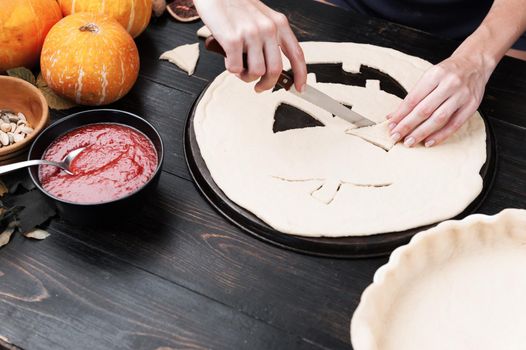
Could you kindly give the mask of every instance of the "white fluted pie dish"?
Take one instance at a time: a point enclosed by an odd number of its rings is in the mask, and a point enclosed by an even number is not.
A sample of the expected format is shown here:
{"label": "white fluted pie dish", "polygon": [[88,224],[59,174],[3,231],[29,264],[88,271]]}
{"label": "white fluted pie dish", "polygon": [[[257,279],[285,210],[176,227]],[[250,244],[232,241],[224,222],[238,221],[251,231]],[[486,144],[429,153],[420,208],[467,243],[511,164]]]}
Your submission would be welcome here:
{"label": "white fluted pie dish", "polygon": [[365,291],[351,321],[351,340],[355,350],[470,349],[526,349],[526,210],[507,209],[494,216],[472,215],[460,221],[447,221],[427,231],[417,234],[410,243],[395,250],[387,263],[376,272],[373,282]]}

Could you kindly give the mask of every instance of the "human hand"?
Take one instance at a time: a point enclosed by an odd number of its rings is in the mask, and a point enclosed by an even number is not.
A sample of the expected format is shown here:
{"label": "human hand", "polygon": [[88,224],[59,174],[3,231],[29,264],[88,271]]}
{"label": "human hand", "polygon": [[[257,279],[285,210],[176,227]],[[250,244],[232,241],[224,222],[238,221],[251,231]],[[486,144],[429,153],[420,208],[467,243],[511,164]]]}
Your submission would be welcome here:
{"label": "human hand", "polygon": [[441,143],[457,130],[474,114],[482,99],[486,84],[495,66],[487,63],[477,55],[461,54],[454,53],[451,57],[432,67],[422,76],[416,85],[409,93],[396,111],[388,116],[391,136],[395,141],[404,140],[404,145],[410,147],[422,142],[428,147]]}
{"label": "human hand", "polygon": [[[301,92],[306,82],[307,71],[303,52],[284,15],[271,9],[258,0],[194,0],[197,10],[205,23],[226,52],[225,66],[227,70],[248,82],[260,79],[255,86],[255,91],[260,92],[274,87],[283,68],[281,50],[290,61],[294,76],[295,88]],[[247,53],[248,69],[243,68],[243,52]]]}

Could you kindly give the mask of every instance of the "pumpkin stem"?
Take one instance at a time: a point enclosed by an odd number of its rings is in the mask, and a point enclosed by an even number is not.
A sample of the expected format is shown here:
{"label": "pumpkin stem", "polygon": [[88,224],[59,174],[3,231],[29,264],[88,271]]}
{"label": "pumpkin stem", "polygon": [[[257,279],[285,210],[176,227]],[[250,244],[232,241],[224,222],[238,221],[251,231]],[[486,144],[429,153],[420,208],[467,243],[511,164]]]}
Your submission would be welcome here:
{"label": "pumpkin stem", "polygon": [[79,30],[83,32],[87,31],[88,32],[97,33],[99,32],[99,28],[96,24],[92,23],[87,23],[89,24],[84,25],[79,28]]}

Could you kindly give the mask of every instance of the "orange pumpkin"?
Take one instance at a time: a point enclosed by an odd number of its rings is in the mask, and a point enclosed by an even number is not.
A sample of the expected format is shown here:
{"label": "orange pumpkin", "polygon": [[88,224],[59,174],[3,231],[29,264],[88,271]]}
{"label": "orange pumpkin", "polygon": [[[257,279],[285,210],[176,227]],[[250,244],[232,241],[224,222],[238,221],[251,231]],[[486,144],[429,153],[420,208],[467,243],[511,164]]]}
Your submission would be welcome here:
{"label": "orange pumpkin", "polygon": [[58,0],[64,16],[79,12],[89,12],[109,15],[117,20],[134,38],[143,32],[149,23],[152,11],[152,0]]}
{"label": "orange pumpkin", "polygon": [[44,39],[52,26],[62,18],[60,8],[55,0],[0,0],[0,71],[4,71],[8,69],[23,66],[30,68],[34,66],[38,61]]}
{"label": "orange pumpkin", "polygon": [[58,94],[84,105],[102,105],[111,103],[121,98],[131,89],[137,78],[139,69],[139,57],[137,48],[133,39],[116,20],[108,16],[84,12],[68,16],[59,21],[49,32],[42,49],[41,62],[42,75],[49,86]]}

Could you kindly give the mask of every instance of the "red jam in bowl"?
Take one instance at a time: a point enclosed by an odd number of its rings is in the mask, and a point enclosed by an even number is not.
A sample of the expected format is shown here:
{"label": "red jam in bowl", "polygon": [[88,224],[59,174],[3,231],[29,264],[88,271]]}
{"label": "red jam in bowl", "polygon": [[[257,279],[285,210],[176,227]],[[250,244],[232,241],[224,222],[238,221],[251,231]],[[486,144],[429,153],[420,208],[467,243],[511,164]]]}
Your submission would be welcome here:
{"label": "red jam in bowl", "polygon": [[111,201],[121,198],[137,190],[147,183],[153,175],[158,164],[158,158],[155,147],[149,138],[135,129],[124,125],[112,123],[99,123],[83,126],[73,130],[56,139],[44,152],[43,159],[54,161],[62,161],[69,152],[79,148],[86,147],[72,162],[71,169],[74,175],[69,175],[59,168],[51,166],[39,166],[39,178],[44,190],[54,196],[67,201],[82,204],[93,204]]}

